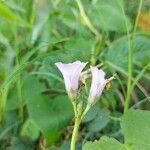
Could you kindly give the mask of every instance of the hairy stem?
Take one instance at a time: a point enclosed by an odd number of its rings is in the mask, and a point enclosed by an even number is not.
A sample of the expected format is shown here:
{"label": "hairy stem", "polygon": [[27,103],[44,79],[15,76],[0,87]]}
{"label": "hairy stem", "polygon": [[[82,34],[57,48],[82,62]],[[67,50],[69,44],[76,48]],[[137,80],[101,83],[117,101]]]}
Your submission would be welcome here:
{"label": "hairy stem", "polygon": [[[71,148],[69,149],[74,150],[75,150],[76,143],[78,135],[78,132],[80,125],[81,122],[84,117],[89,110],[90,109],[90,105],[87,104],[87,106],[83,112],[82,113],[82,109],[79,108],[79,109],[76,107],[76,110],[75,123],[73,132],[71,142]],[[78,109],[78,112],[77,110]]]}
{"label": "hairy stem", "polygon": [[75,150],[75,147],[78,135],[79,125],[80,127],[81,120],[80,116],[77,116],[75,120],[75,123],[73,132],[71,142],[71,148],[69,149],[74,150]]}
{"label": "hairy stem", "polygon": [[71,100],[73,106],[75,117],[77,116],[77,110],[76,101],[75,100]]}

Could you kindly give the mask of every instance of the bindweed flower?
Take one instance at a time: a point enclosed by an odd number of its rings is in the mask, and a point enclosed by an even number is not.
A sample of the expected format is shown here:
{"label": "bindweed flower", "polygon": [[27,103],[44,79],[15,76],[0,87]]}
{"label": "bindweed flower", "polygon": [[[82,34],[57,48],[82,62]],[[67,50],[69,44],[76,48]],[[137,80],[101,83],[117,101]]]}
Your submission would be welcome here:
{"label": "bindweed flower", "polygon": [[81,72],[86,65],[87,63],[82,62],[78,61],[74,61],[76,62],[66,64],[60,63],[62,62],[55,63],[55,64],[61,72],[64,78],[65,83],[65,87],[67,91],[70,98],[73,99],[75,98],[78,88],[79,82],[79,80]]}
{"label": "bindweed flower", "polygon": [[[86,84],[86,80],[92,76],[90,74],[91,70],[90,68],[86,70],[81,73],[80,77],[80,81],[84,84]],[[98,64],[97,66],[94,67],[98,67],[97,68],[102,66],[104,64],[100,63],[102,64]]]}
{"label": "bindweed flower", "polygon": [[111,81],[113,78],[114,80],[114,77],[108,78],[110,79],[105,79],[105,72],[101,69],[96,68],[98,67],[91,67],[92,78],[91,89],[90,87],[90,92],[88,100],[89,104],[94,104],[101,95],[107,83]]}

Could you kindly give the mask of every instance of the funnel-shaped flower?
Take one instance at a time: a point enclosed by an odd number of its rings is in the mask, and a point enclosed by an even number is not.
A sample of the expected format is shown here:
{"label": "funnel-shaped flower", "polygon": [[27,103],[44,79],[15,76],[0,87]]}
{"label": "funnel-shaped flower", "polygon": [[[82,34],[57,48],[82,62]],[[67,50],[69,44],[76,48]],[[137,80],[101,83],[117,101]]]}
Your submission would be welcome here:
{"label": "funnel-shaped flower", "polygon": [[106,85],[110,80],[114,79],[114,77],[108,78],[110,79],[105,79],[105,73],[101,68],[100,70],[96,67],[91,67],[92,78],[92,82],[91,85],[89,98],[88,100],[90,104],[92,104],[96,102],[96,101],[101,95]]}
{"label": "funnel-shaped flower", "polygon": [[81,72],[86,65],[88,63],[79,62],[81,61],[77,61],[75,62],[66,64],[60,63],[62,62],[55,63],[58,68],[61,72],[64,78],[65,84],[66,89],[69,95],[69,96],[73,94],[76,94],[76,92],[78,88],[79,83],[79,79]]}

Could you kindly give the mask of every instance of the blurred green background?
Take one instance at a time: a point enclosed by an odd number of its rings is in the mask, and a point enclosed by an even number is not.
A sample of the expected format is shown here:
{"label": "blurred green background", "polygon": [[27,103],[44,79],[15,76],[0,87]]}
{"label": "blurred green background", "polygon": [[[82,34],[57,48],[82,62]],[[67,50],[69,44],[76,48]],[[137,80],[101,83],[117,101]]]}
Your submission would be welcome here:
{"label": "blurred green background", "polygon": [[[73,114],[72,107],[67,97],[65,90],[62,76],[54,64],[59,61],[66,63],[72,62],[76,60],[84,61],[88,61],[90,65],[104,64],[101,66],[106,72],[108,78],[116,73],[116,80],[113,81],[110,89],[104,93],[100,100],[85,119],[81,127],[77,148],[81,150],[81,142],[88,140],[99,139],[102,135],[106,135],[114,137],[123,143],[124,139],[120,129],[119,123],[109,118],[110,114],[118,117],[123,113],[128,85],[127,80],[129,73],[129,63],[132,67],[132,75],[131,80],[133,89],[130,92],[130,106],[133,105],[139,109],[150,110],[150,104],[148,103],[150,91],[150,0],[86,0],[5,0],[0,0],[0,149],[19,150],[28,150],[39,149],[44,150],[45,148],[67,150],[69,145],[70,140],[73,127]],[[132,60],[128,57],[129,50],[131,50]],[[129,44],[131,44],[131,49],[129,49]],[[140,102],[140,105],[134,105]]]}

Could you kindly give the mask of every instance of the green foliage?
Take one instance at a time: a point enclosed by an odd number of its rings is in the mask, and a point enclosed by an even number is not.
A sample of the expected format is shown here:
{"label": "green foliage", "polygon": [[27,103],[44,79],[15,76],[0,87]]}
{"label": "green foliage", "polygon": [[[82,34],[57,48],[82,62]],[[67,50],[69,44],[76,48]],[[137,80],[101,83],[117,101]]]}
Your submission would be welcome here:
{"label": "green foliage", "polygon": [[85,143],[83,149],[84,150],[91,150],[89,149],[94,150],[126,150],[125,146],[116,140],[112,138],[107,137],[103,136],[105,137],[100,137],[102,138],[98,141],[90,142]]}
{"label": "green foliage", "polygon": [[78,60],[89,61],[91,53],[91,50],[94,44],[94,41],[91,39],[87,39],[80,37],[76,38],[75,38],[71,40],[65,44],[65,48],[68,52],[68,55],[69,53],[71,60],[69,61],[74,61],[78,59]]}
{"label": "green foliage", "polygon": [[[7,101],[6,105],[6,109],[9,111],[14,110],[19,108],[21,104],[18,102],[18,98],[15,92],[15,89],[11,89],[10,94],[9,92],[10,96]],[[25,102],[23,98],[23,105],[25,105]]]}
{"label": "green foliage", "polygon": [[150,119],[150,113],[149,111],[137,110],[129,110],[128,112],[123,115],[121,121],[121,125],[125,139],[123,140],[125,140],[124,144],[120,143],[120,142],[113,138],[105,137],[101,137],[99,141],[90,142],[86,142],[83,147],[83,150],[87,150],[91,149],[96,150],[125,150],[129,149],[132,150],[146,150],[150,149],[149,139],[150,137],[149,129]]}
{"label": "green foliage", "polygon": [[21,150],[19,149],[24,150],[31,150],[32,149],[31,144],[18,138],[13,138],[13,139],[10,146],[8,148],[12,150]]}
{"label": "green foliage", "polygon": [[[79,7],[77,0],[17,0],[1,0],[0,3],[0,149],[23,150],[44,149],[70,149],[70,139],[72,134],[73,124],[73,113],[71,104],[66,94],[63,77],[54,64],[56,62],[60,62],[69,63],[78,60],[88,62],[87,66],[103,64],[101,67],[106,73],[106,78],[112,77],[112,72],[117,74],[116,79],[109,90],[104,90],[103,94],[96,106],[95,105],[85,117],[80,127],[77,146],[77,150],[81,150],[82,141],[100,139],[94,142],[87,142],[84,147],[85,150],[96,149],[109,150],[110,149],[146,150],[150,149],[149,141],[150,137],[149,128],[150,121],[148,95],[149,97],[149,70],[150,54],[149,29],[147,32],[149,18],[147,17],[149,5],[147,1],[137,0],[128,1],[118,0],[80,0],[81,3]],[[128,43],[126,32],[125,18],[127,21],[127,26],[130,32],[133,57],[132,71],[131,100],[130,104],[147,111],[131,110],[124,114],[122,114],[126,96],[127,80],[128,68]],[[142,2],[142,10],[139,11],[139,21],[137,20],[137,26],[132,40],[132,33],[135,25],[137,12],[140,2]],[[118,119],[114,120],[109,116],[122,116],[121,125]],[[99,33],[102,39],[98,39],[92,29],[91,31],[91,26]],[[84,86],[90,87],[91,81]],[[87,25],[87,19],[91,24]],[[92,78],[89,73],[88,79]],[[85,99],[89,96],[86,94]]]}
{"label": "green foliage", "polygon": [[98,109],[100,108],[95,106],[90,109],[90,110],[85,116],[83,120],[83,122],[86,122],[84,123],[92,121],[97,115],[100,109]]}
{"label": "green foliage", "polygon": [[125,142],[132,146],[132,145],[136,145],[132,148],[134,149],[139,146],[136,146],[138,145],[144,150],[149,148],[150,150],[150,142],[149,144],[150,132],[149,128],[150,120],[150,113],[149,111],[137,110],[129,110],[128,112],[123,115],[121,126],[122,124],[123,133],[125,137]]}
{"label": "green foliage", "polygon": [[[128,44],[127,39],[128,38],[124,37],[113,42],[109,48],[106,57],[106,61],[108,61],[112,68],[112,65],[114,65],[125,71],[127,71],[128,57]],[[134,63],[140,65],[144,65],[148,63],[150,59],[149,51],[150,43],[148,38],[143,36],[136,36],[133,41],[133,46],[132,51],[134,52],[133,59]],[[117,70],[116,67],[115,69]]]}
{"label": "green foliage", "polygon": [[[111,31],[122,32],[126,32],[126,29],[124,16],[122,10],[123,7],[124,9],[124,5],[122,0],[108,0],[102,1],[104,0],[100,0],[98,1],[93,1],[93,5],[89,4],[90,9],[87,10],[87,11],[89,15],[96,25],[105,31]],[[131,24],[128,18],[128,24],[130,30],[131,28]],[[97,14],[96,16],[94,15]]]}
{"label": "green foliage", "polygon": [[25,97],[24,97],[26,101],[28,110],[30,117],[36,124],[39,128],[46,138],[49,144],[51,144],[58,138],[60,134],[60,130],[64,128],[69,122],[73,116],[72,108],[70,103],[67,97],[65,96],[58,96],[54,98],[50,98],[45,96],[42,96],[42,91],[44,91],[44,85],[37,80],[39,79],[33,76],[28,76],[25,81],[24,86],[25,91],[24,92]]}
{"label": "green foliage", "polygon": [[29,25],[27,23],[18,16],[12,11],[10,10],[12,9],[8,9],[10,8],[5,5],[6,4],[0,3],[0,16],[1,16],[8,20],[9,21],[10,21],[16,24]]}
{"label": "green foliage", "polygon": [[27,119],[22,128],[21,133],[20,133],[22,137],[27,138],[29,138],[31,140],[35,140],[39,137],[39,133],[40,133],[38,128],[34,122],[32,121],[34,120],[28,119]]}
{"label": "green foliage", "polygon": [[106,109],[101,109],[103,110],[100,109],[93,120],[87,125],[88,130],[92,132],[97,132],[101,130],[108,124],[109,120],[109,111]]}

